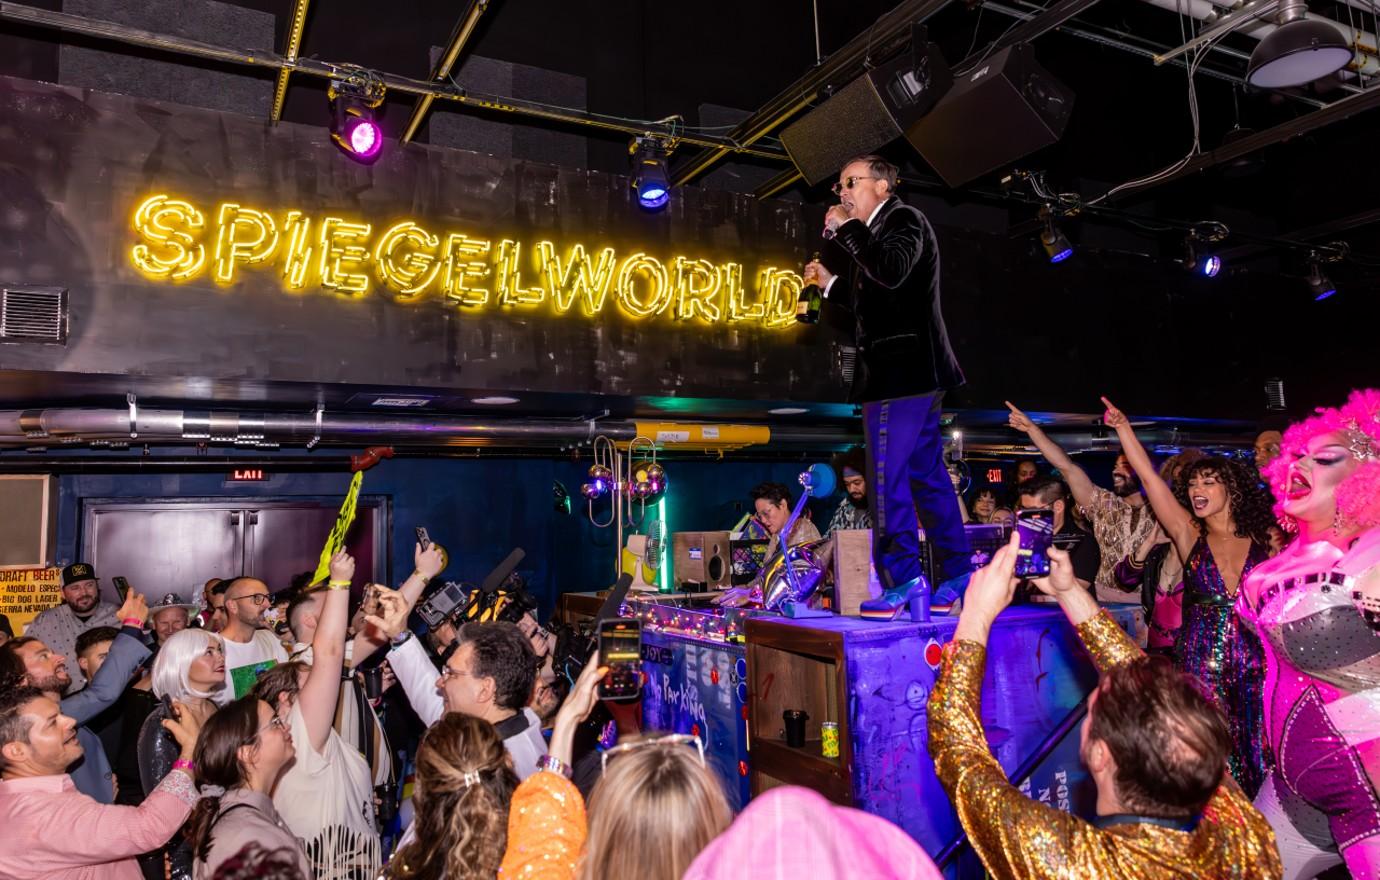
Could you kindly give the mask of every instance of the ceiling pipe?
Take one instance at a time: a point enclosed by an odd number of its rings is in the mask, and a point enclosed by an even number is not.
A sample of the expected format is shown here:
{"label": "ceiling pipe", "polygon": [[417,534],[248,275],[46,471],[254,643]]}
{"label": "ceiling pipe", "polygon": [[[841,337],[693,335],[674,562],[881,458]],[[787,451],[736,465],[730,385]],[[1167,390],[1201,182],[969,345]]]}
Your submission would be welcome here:
{"label": "ceiling pipe", "polygon": [[[287,413],[161,409],[140,406],[132,412],[126,408],[55,408],[0,411],[0,446],[15,448],[71,447],[87,444],[101,446],[205,444],[274,449],[282,445],[314,447],[319,444],[338,446],[389,445],[432,448],[523,446],[556,448],[584,443],[601,434],[622,442],[636,437],[636,422],[629,420],[595,420],[485,419],[440,415],[424,417],[343,414],[335,415],[323,412]],[[770,427],[771,448],[838,449],[859,441],[856,429],[785,425]]]}
{"label": "ceiling pipe", "polygon": [[[470,5],[458,23],[445,52],[432,72],[431,81],[436,82],[449,82],[452,70],[462,50],[467,44],[479,20],[488,8],[490,0],[471,0]],[[405,143],[409,142],[414,138],[436,97],[428,94],[420,97],[414,108],[400,140]]]}

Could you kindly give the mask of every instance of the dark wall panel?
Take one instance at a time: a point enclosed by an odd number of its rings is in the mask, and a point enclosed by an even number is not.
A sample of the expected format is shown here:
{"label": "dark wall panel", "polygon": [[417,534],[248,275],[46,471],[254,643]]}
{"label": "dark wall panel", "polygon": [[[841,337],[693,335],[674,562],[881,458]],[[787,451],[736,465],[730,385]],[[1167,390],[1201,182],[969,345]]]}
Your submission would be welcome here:
{"label": "dark wall panel", "polygon": [[374,239],[399,219],[414,219],[433,233],[461,232],[497,241],[508,236],[526,245],[525,284],[535,284],[534,244],[542,239],[594,249],[612,245],[623,258],[639,250],[667,262],[679,255],[742,263],[744,286],[754,299],[757,271],[764,266],[799,267],[818,219],[812,208],[696,189],[680,190],[664,212],[647,215],[635,205],[626,178],[390,141],[377,165],[362,166],[338,154],[325,130],[24,81],[3,79],[0,83],[0,155],[7,157],[0,176],[11,231],[0,244],[0,282],[61,284],[72,291],[71,339],[65,348],[0,349],[0,367],[155,376],[448,386],[478,389],[779,399],[840,399],[845,391],[826,344],[830,331],[770,330],[749,322],[683,323],[666,314],[640,321],[623,316],[611,296],[600,315],[447,306],[438,296],[405,306],[378,291],[353,300],[308,286],[300,295],[283,291],[278,267],[241,269],[233,285],[219,287],[205,274],[183,284],[149,281],[130,264],[133,210],[153,193],[168,193],[191,201],[215,223],[216,204],[230,201],[270,211],[283,222],[288,209],[374,223]]}

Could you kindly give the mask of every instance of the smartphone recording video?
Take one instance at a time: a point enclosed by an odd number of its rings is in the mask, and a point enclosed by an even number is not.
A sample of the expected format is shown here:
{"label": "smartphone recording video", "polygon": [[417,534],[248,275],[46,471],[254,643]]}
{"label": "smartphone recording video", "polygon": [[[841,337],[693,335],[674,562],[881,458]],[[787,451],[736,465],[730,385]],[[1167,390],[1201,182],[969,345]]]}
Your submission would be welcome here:
{"label": "smartphone recording video", "polygon": [[598,633],[599,665],[609,670],[599,686],[598,695],[601,699],[622,700],[638,697],[642,686],[641,663],[641,620],[613,618],[600,621]]}
{"label": "smartphone recording video", "polygon": [[1019,510],[1016,515],[1016,527],[1019,537],[1019,548],[1014,573],[1017,577],[1030,578],[1047,576],[1050,572],[1050,564],[1048,552],[1053,540],[1054,521],[1053,510],[1046,508]]}

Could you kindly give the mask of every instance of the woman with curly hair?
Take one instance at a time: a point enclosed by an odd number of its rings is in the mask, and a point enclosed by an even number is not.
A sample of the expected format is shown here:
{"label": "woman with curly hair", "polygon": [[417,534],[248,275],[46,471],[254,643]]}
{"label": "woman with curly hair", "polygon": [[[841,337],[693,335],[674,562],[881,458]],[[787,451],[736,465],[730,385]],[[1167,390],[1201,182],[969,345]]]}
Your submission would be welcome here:
{"label": "woman with curly hair", "polygon": [[1354,392],[1342,408],[1324,409],[1285,432],[1281,454],[1266,469],[1282,524],[1297,537],[1285,550],[1250,573],[1239,592],[1237,614],[1263,638],[1266,653],[1265,708],[1268,740],[1278,761],[1255,802],[1275,830],[1286,878],[1307,878],[1344,862],[1354,878],[1380,877],[1380,638],[1380,390]]}
{"label": "woman with curly hair", "polygon": [[1158,521],[1184,561],[1183,620],[1174,653],[1175,666],[1200,678],[1228,719],[1234,745],[1227,765],[1239,786],[1254,798],[1270,768],[1263,721],[1264,654],[1259,639],[1243,625],[1233,606],[1244,577],[1272,555],[1272,532],[1277,528],[1268,495],[1259,487],[1254,471],[1239,462],[1213,456],[1193,462],[1182,471],[1177,492],[1160,477],[1125,415],[1104,397],[1106,424],[1116,430],[1124,453],[1139,477]]}

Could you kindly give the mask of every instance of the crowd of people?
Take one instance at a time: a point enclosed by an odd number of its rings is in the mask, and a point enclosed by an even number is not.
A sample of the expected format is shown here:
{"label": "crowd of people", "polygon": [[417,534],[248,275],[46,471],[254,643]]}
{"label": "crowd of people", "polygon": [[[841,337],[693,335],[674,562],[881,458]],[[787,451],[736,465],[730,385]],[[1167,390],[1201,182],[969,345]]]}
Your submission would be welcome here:
{"label": "crowd of people", "polygon": [[[641,731],[637,715],[597,699],[604,671],[591,656],[562,688],[552,665],[557,639],[526,609],[516,622],[448,620],[423,632],[416,609],[445,565],[440,548],[417,545],[413,573],[397,588],[356,584],[354,559],[337,552],[320,584],[304,576],[283,596],[252,576],[208,580],[202,606],[128,591],[121,605],[100,602],[95,570],[81,562],[62,570],[62,601],[0,649],[0,878],[563,878],[719,878],[811,872],[830,877],[940,877],[928,855],[896,826],[790,786],[760,794],[735,818],[697,736]],[[975,850],[994,877],[1309,877],[1342,864],[1356,877],[1380,877],[1380,751],[1380,392],[1362,392],[1262,443],[1255,464],[1185,449],[1157,466],[1123,413],[1106,400],[1105,421],[1121,442],[1109,489],[1100,486],[1028,416],[1012,405],[1009,423],[1041,452],[1047,473],[1030,460],[1006,499],[988,489],[971,498],[971,517],[990,524],[1024,508],[1050,509],[1056,535],[1050,574],[1026,586],[1064,611],[1101,672],[1081,735],[1081,756],[1098,790],[1096,823],[1033,801],[1011,785],[987,746],[980,719],[985,648],[994,620],[1019,591],[1016,535],[970,578],[929,704],[929,752]],[[856,528],[866,512],[864,466],[854,451],[836,461],[847,493],[829,528]],[[759,520],[776,537],[787,520],[790,496],[768,483],[753,494]],[[1142,602],[1150,627],[1143,651],[1104,610],[1105,603]]]}

